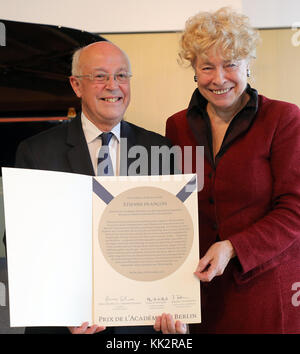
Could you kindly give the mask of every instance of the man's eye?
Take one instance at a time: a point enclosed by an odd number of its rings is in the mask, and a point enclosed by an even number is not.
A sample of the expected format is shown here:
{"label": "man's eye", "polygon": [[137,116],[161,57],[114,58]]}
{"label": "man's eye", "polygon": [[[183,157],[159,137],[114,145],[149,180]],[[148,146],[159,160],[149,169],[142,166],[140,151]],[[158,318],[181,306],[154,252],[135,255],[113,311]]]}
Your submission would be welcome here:
{"label": "man's eye", "polygon": [[106,75],[104,74],[96,74],[94,77],[97,79],[102,79],[106,78]]}

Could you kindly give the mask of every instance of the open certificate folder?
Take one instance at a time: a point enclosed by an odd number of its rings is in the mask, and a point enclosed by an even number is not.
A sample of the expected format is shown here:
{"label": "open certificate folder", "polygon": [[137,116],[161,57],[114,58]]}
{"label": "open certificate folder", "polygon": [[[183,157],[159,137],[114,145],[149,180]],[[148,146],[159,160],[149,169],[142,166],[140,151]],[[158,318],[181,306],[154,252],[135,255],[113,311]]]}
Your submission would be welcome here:
{"label": "open certificate folder", "polygon": [[173,314],[174,318],[186,323],[201,323],[199,280],[193,274],[199,259],[196,175],[120,177],[94,177],[67,173],[24,169],[2,168],[3,182],[8,269],[10,315],[11,326],[77,326],[85,322],[108,326],[153,325],[156,317],[164,312]]}

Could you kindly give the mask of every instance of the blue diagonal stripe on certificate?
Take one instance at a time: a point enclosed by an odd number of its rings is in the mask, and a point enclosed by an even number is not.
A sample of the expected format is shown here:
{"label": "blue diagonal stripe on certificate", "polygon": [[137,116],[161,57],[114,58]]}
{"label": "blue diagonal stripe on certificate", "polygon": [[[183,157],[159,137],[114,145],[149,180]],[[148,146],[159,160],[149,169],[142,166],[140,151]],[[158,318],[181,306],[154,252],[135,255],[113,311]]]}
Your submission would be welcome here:
{"label": "blue diagonal stripe on certificate", "polygon": [[109,191],[105,188],[94,178],[93,179],[93,192],[101,199],[107,204],[109,204],[114,197]]}
{"label": "blue diagonal stripe on certificate", "polygon": [[187,198],[193,193],[196,188],[196,175],[178,192],[179,193],[175,196],[179,199],[184,203]]}

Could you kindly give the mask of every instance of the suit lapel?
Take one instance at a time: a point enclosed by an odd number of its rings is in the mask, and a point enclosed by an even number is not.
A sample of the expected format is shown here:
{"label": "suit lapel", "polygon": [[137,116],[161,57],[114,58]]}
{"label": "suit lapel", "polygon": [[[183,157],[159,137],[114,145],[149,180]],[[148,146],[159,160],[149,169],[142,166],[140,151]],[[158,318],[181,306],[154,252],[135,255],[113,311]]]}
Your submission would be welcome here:
{"label": "suit lapel", "polygon": [[125,122],[126,121],[121,121],[121,132],[120,137],[121,135],[120,156],[120,175],[127,176],[128,174],[128,167],[131,165],[129,164],[135,160],[136,159],[131,158],[131,160],[128,156],[128,153],[131,147],[133,147],[136,143],[136,138],[134,133],[129,123]]}
{"label": "suit lapel", "polygon": [[90,175],[94,175],[93,165],[92,164],[88,148],[82,128],[81,119],[78,117],[71,121],[67,133],[67,143],[70,147],[67,153],[68,159],[73,173],[83,174]]}
{"label": "suit lapel", "polygon": [[193,111],[188,112],[187,118],[189,126],[198,146],[203,146],[204,148],[204,154],[206,158],[209,162],[211,166],[214,166],[214,162],[212,148],[212,143],[211,130],[209,124],[209,119],[205,120],[200,118],[198,111],[193,110]]}

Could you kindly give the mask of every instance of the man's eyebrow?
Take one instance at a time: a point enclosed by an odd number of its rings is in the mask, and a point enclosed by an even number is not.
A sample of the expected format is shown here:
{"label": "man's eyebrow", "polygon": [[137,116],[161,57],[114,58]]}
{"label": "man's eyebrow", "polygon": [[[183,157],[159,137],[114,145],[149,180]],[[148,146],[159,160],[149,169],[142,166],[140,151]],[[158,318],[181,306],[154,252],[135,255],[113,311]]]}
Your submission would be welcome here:
{"label": "man's eyebrow", "polygon": [[[102,67],[96,67],[91,70],[98,71],[107,72],[107,70]],[[125,67],[121,67],[116,70],[116,72],[125,71],[129,71],[129,70],[128,68],[124,66]]]}

